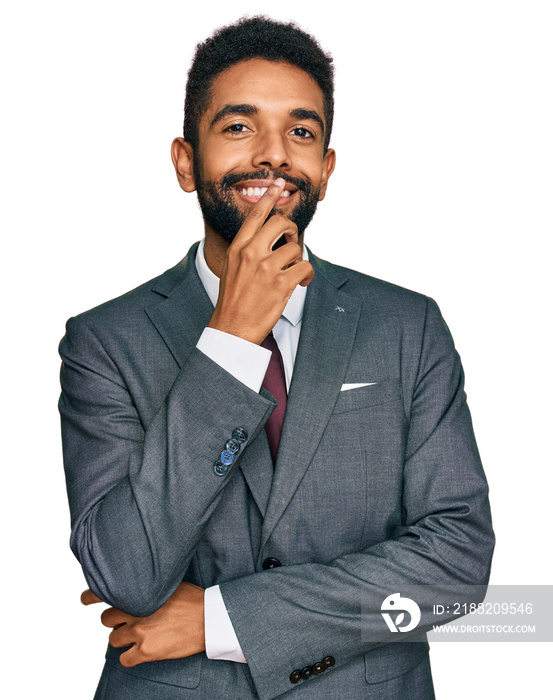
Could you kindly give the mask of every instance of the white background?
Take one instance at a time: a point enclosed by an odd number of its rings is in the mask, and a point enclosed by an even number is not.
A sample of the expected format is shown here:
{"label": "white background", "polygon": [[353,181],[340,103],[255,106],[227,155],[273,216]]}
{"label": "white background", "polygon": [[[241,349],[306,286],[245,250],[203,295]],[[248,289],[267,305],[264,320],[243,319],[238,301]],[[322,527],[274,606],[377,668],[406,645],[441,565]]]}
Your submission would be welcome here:
{"label": "white background", "polygon": [[[551,337],[550,256],[553,141],[551,3],[531,1],[396,1],[279,3],[254,3],[100,0],[94,3],[19,1],[0,18],[2,81],[2,266],[3,524],[2,658],[9,661],[3,676],[4,697],[90,700],[99,676],[107,634],[98,621],[98,608],[82,608],[78,600],[85,581],[68,547],[69,522],[62,468],[57,410],[58,378],[57,345],[68,317],[130,289],[176,263],[203,231],[196,201],[178,188],[168,154],[172,138],[180,134],[185,79],[194,46],[217,26],[264,8],[274,18],[294,19],[316,36],[335,57],[337,114],[332,142],[339,159],[327,196],[305,238],[317,255],[425,293],[438,301],[463,358],[475,428],[489,480],[498,542],[492,576],[495,584],[552,584],[549,529],[551,501]],[[438,700],[550,698],[550,644],[433,644],[432,659]]]}

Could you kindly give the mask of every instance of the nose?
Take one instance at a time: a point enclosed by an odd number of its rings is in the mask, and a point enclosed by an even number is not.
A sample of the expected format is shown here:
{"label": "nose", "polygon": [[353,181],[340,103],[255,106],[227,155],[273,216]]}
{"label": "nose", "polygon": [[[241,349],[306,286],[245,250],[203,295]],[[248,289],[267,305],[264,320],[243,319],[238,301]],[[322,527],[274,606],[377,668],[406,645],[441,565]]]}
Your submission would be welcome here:
{"label": "nose", "polygon": [[290,166],[290,158],[286,142],[285,136],[278,132],[266,130],[258,135],[256,142],[256,146],[251,164],[256,168],[281,169],[287,170]]}

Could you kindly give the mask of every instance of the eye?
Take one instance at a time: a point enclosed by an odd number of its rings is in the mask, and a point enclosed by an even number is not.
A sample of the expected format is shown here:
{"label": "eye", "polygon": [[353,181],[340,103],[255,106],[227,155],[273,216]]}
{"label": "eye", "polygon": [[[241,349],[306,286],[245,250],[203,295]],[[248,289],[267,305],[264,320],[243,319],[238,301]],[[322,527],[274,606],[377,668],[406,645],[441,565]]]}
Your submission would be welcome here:
{"label": "eye", "polygon": [[304,127],[296,127],[292,129],[290,133],[302,139],[307,139],[314,138],[314,137],[313,133],[306,128]]}
{"label": "eye", "polygon": [[248,131],[249,131],[249,129],[246,125],[239,123],[234,123],[236,124],[232,124],[225,129],[227,132],[235,134],[244,133]]}

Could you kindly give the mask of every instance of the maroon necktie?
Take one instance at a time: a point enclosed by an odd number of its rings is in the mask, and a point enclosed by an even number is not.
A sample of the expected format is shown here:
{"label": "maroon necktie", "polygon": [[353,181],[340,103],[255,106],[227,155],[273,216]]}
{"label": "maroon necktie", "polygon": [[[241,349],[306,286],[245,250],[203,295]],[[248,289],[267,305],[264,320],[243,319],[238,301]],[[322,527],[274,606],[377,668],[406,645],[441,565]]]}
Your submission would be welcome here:
{"label": "maroon necktie", "polygon": [[278,404],[266,423],[265,428],[273,461],[275,464],[278,451],[279,444],[286,408],[287,396],[284,369],[282,357],[272,332],[262,341],[261,346],[271,351],[271,357],[268,368],[263,381],[262,386],[274,396]]}

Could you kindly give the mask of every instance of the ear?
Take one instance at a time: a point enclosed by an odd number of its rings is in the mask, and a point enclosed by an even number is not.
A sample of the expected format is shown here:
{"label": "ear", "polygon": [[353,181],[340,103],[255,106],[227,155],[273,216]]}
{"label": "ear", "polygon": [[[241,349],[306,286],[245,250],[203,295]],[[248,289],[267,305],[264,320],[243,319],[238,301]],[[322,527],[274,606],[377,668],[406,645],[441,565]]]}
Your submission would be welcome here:
{"label": "ear", "polygon": [[336,161],[336,155],[334,149],[327,149],[323,159],[322,177],[319,195],[318,199],[321,201],[323,200],[326,194],[326,190],[329,178],[334,170]]}
{"label": "ear", "polygon": [[193,192],[196,188],[193,170],[193,150],[191,145],[182,138],[179,137],[174,139],[171,146],[171,156],[172,160],[180,187],[186,192]]}

